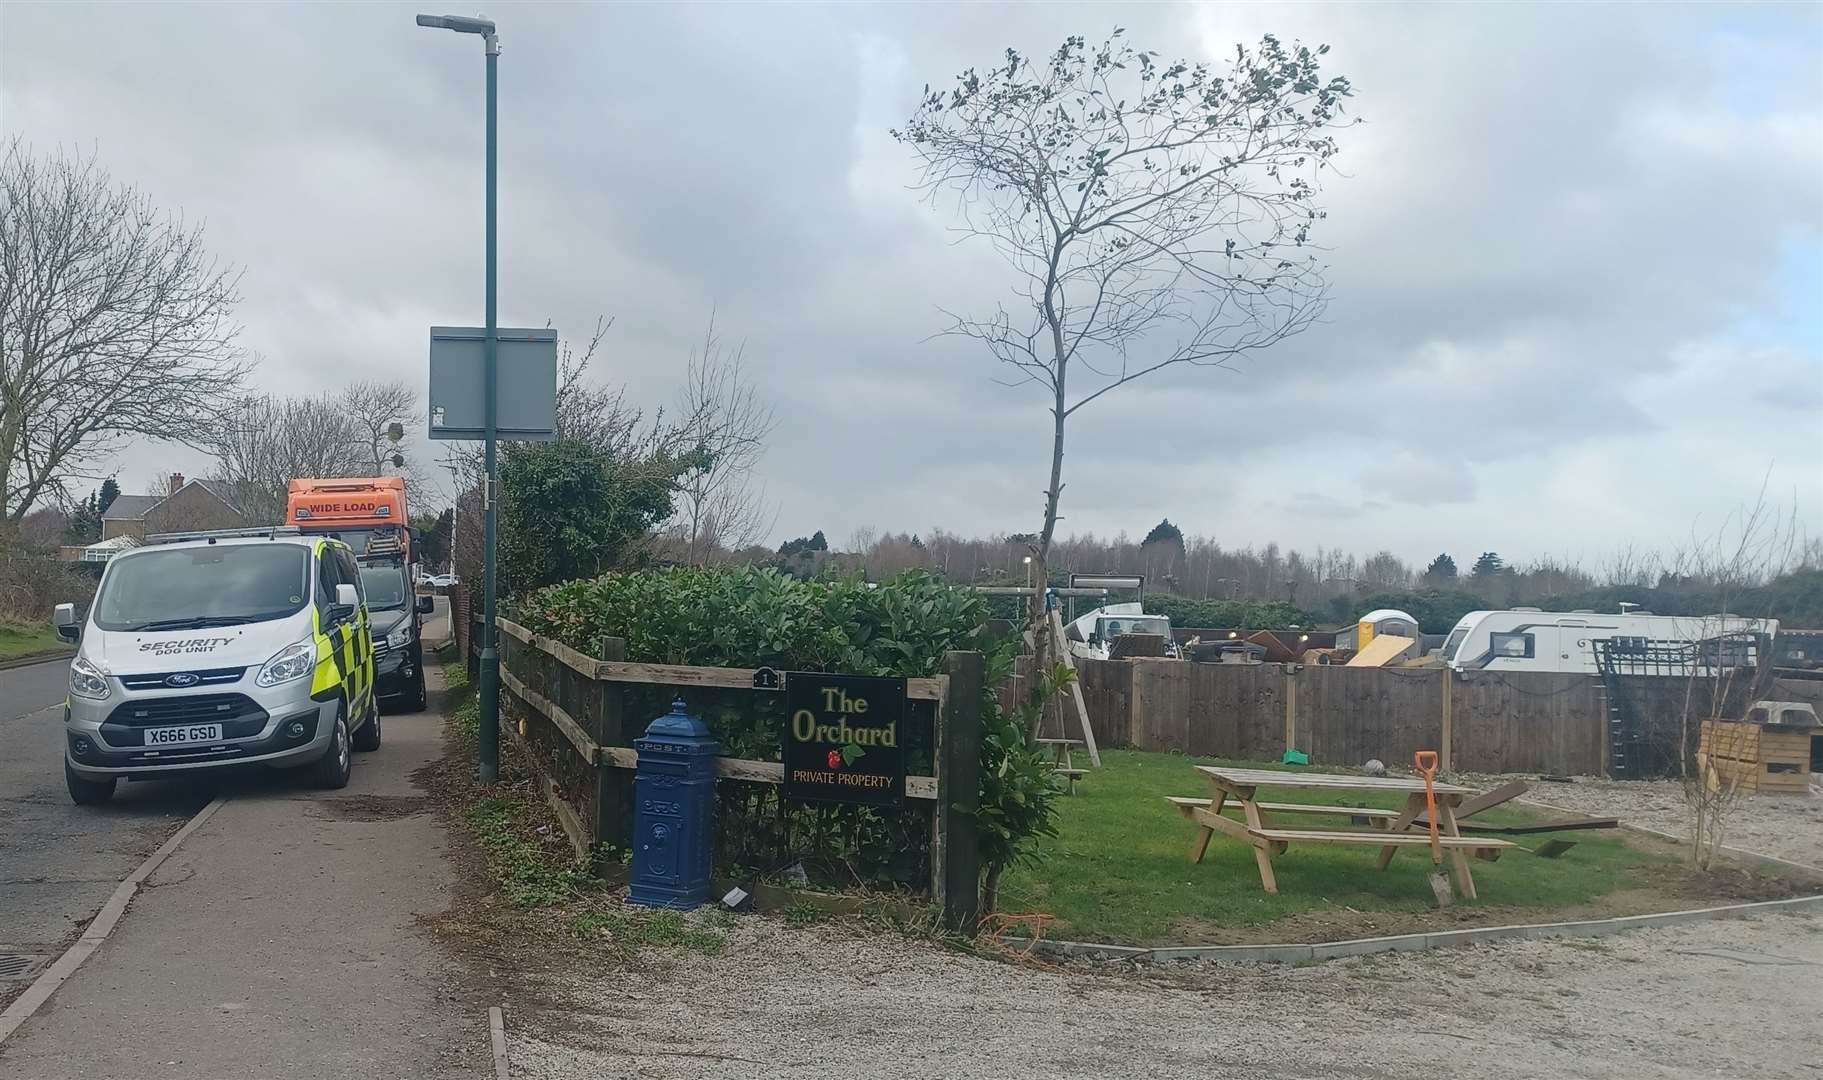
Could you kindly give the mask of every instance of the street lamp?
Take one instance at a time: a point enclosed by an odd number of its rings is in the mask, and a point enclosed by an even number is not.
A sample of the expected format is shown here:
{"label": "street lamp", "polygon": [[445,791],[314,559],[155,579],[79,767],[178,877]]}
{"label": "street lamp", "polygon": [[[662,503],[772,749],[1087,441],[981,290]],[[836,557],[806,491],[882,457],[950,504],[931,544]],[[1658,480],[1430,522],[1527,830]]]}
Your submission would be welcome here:
{"label": "street lamp", "polygon": [[1024,557],[1024,561],[1026,572],[1026,587],[1029,592],[1032,587],[1032,570],[1031,572],[1032,557],[1028,555]]}
{"label": "street lamp", "polygon": [[500,51],[495,22],[484,17],[418,15],[416,25],[482,36],[484,45],[486,78],[485,128],[485,207],[484,480],[482,493],[484,514],[483,559],[484,616],[479,676],[479,771],[481,784],[491,784],[497,779],[499,766],[499,662],[495,624],[496,616],[497,396],[496,215],[497,103],[497,62]]}

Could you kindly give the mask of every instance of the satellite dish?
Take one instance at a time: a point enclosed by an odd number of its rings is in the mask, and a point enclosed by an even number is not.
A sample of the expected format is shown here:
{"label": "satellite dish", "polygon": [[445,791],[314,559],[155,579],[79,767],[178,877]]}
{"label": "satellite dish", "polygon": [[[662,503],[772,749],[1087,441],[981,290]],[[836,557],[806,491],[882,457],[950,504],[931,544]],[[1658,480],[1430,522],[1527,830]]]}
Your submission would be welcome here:
{"label": "satellite dish", "polygon": [[404,459],[402,455],[394,453],[391,458],[391,464],[396,468],[402,468],[404,464]]}

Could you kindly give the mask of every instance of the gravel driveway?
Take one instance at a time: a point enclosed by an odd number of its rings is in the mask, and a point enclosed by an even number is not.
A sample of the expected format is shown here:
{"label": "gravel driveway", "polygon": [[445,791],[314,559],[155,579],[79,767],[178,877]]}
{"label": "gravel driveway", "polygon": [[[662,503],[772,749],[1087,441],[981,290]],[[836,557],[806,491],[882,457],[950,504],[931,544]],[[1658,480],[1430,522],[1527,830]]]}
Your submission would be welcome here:
{"label": "gravel driveway", "polygon": [[1154,969],[1070,967],[1040,970],[970,957],[915,941],[836,926],[791,929],[775,918],[742,917],[719,958],[672,953],[651,970],[590,978],[548,977],[537,993],[506,1007],[513,1075],[521,1080],[599,1080],[626,1077],[988,1078],[1245,1076],[1252,1080],[1461,1076],[1479,1072],[1516,1077],[1816,1077],[1823,1073],[1823,1027],[1812,1019],[1823,996],[1823,917],[1784,915],[1640,932],[1597,940],[1503,943],[1424,953],[1386,954],[1300,967],[1203,965]]}
{"label": "gravel driveway", "polygon": [[[1727,821],[1726,845],[1823,868],[1823,796],[1814,789],[1807,795],[1740,795]],[[1525,799],[1591,815],[1618,817],[1625,822],[1683,837],[1688,821],[1681,784],[1675,780],[1625,781],[1579,778],[1572,784],[1534,782]]]}

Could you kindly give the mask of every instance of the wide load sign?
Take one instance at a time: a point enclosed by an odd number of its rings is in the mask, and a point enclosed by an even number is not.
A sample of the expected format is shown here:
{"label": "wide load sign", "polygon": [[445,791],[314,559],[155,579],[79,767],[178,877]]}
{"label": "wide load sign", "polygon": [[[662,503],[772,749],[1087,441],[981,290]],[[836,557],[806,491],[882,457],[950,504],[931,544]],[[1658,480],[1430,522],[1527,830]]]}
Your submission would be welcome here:
{"label": "wide load sign", "polygon": [[785,685],[787,715],[783,740],[784,796],[791,799],[873,805],[899,805],[904,800],[905,776],[904,742],[906,713],[906,679],[880,678],[794,672],[787,675]]}

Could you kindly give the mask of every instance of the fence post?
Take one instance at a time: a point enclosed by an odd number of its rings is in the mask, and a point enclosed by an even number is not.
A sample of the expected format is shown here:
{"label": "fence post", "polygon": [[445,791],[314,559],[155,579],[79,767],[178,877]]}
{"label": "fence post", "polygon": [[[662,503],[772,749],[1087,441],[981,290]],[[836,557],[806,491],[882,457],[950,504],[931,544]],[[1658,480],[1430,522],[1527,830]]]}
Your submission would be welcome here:
{"label": "fence post", "polygon": [[[606,843],[621,851],[630,847],[633,827],[633,770],[615,767],[605,755],[596,765],[596,818],[592,832],[597,845]],[[595,681],[597,691],[590,711],[589,734],[601,747],[624,747],[631,744],[625,728],[625,683],[601,681],[598,677]],[[597,651],[599,659],[606,661],[623,661],[626,655],[626,643],[623,638],[609,637],[603,639]],[[597,864],[595,871],[599,876],[605,868]]]}
{"label": "fence post", "polygon": [[1293,665],[1283,665],[1284,730],[1285,750],[1297,749],[1296,734],[1297,696],[1298,674],[1300,669]]}
{"label": "fence post", "polygon": [[1446,775],[1452,772],[1453,756],[1452,750],[1453,734],[1453,675],[1451,669],[1445,664],[1443,671],[1441,726],[1441,743],[1439,749],[1439,770]]}
{"label": "fence post", "polygon": [[979,760],[981,740],[981,697],[984,688],[985,668],[981,653],[954,651],[945,654],[945,668],[948,678],[939,711],[935,745],[937,790],[933,827],[933,893],[942,907],[944,926],[971,936],[979,919],[980,889],[980,861],[976,816],[979,806]]}

